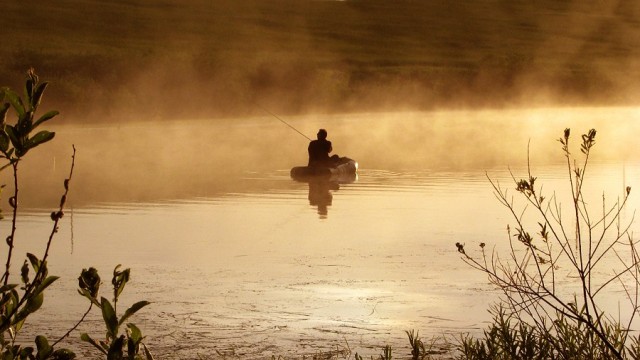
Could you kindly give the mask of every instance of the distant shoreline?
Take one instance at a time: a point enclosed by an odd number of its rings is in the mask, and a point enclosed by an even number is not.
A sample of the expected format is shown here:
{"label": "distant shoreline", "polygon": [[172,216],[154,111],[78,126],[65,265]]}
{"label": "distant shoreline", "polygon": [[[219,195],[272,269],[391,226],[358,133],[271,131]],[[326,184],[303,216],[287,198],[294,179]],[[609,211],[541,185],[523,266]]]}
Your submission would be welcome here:
{"label": "distant shoreline", "polygon": [[337,2],[289,0],[268,1],[196,0],[137,1],[133,4],[87,0],[70,0],[62,2],[27,4],[16,2],[6,3],[0,18],[10,31],[0,48],[0,85],[21,88],[26,69],[33,66],[43,79],[51,82],[45,107],[61,110],[65,118],[83,122],[158,119],[240,117],[259,114],[256,103],[282,114],[337,113],[464,108],[491,108],[556,105],[632,105],[638,102],[640,70],[640,27],[635,19],[640,18],[640,3],[630,0],[585,5],[578,1],[558,3],[552,0],[529,3],[489,1],[455,2],[361,0]]}

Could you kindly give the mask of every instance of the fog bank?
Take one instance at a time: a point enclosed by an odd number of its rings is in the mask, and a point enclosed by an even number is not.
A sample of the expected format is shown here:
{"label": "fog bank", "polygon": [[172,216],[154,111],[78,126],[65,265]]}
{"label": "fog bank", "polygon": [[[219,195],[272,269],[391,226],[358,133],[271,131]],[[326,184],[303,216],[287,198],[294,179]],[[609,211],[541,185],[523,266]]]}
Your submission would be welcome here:
{"label": "fog bank", "polygon": [[[83,207],[104,203],[175,201],[203,198],[216,198],[231,193],[251,193],[266,194],[276,191],[290,191],[298,185],[288,176],[291,167],[306,164],[308,139],[269,115],[254,118],[236,119],[182,120],[170,122],[91,126],[66,125],[52,126],[57,135],[53,141],[34,149],[20,166],[21,200],[25,206],[50,208],[58,203],[63,181],[68,175],[73,143],[78,150],[72,185],[71,205]],[[591,161],[605,161],[622,166],[639,162],[640,146],[634,137],[640,130],[640,111],[636,108],[550,108],[527,110],[445,111],[423,112],[367,113],[328,116],[290,116],[283,119],[311,138],[320,126],[327,129],[336,154],[353,158],[359,162],[361,177],[376,171],[394,174],[422,172],[429,174],[448,172],[464,176],[465,171],[504,171],[509,168],[523,170],[529,160],[533,167],[565,163],[558,140],[566,127],[571,128],[572,136],[571,145],[574,155],[579,156],[580,136],[594,127],[598,132]],[[0,181],[10,187],[10,171],[3,171]]]}

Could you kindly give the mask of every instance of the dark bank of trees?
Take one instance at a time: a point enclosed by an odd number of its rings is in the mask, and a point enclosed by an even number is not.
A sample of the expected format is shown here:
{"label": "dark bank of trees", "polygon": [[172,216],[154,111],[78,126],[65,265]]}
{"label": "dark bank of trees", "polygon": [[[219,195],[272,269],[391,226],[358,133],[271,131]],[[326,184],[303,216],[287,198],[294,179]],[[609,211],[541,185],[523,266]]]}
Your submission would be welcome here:
{"label": "dark bank of trees", "polygon": [[4,5],[0,20],[7,29],[0,52],[0,77],[15,89],[22,84],[21,74],[26,63],[49,76],[59,87],[49,100],[66,115],[60,121],[137,120],[190,117],[240,116],[260,112],[253,104],[258,102],[280,113],[412,109],[469,106],[510,106],[554,103],[623,104],[632,102],[638,70],[640,28],[635,20],[640,16],[640,4],[631,0],[586,5],[578,1],[500,2],[485,0],[470,3],[366,0],[337,1],[259,0],[242,1],[219,0],[108,2],[88,0],[70,0],[62,2],[29,3],[13,2]]}

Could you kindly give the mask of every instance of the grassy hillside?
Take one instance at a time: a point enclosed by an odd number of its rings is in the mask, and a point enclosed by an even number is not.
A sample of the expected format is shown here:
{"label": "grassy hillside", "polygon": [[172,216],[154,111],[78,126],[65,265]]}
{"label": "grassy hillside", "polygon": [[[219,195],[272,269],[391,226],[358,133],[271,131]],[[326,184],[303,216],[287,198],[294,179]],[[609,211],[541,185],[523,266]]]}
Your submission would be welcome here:
{"label": "grassy hillside", "polygon": [[48,104],[66,112],[68,118],[173,118],[185,116],[224,116],[257,113],[256,103],[283,114],[317,111],[347,111],[469,106],[533,105],[543,103],[627,104],[635,102],[640,76],[640,5],[637,0],[505,0],[351,0],[343,1],[275,0],[47,0],[34,2],[10,1],[3,5],[0,20],[4,28],[0,52],[0,84],[20,87],[24,71],[32,65],[42,77],[53,82]]}

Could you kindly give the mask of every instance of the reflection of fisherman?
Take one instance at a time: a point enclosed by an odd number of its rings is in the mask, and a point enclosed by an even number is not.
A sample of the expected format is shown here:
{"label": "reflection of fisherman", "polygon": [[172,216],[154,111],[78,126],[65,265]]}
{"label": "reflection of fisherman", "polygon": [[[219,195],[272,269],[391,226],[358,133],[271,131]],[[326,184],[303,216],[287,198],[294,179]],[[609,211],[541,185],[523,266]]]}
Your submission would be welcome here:
{"label": "reflection of fisherman", "polygon": [[321,179],[317,179],[315,180],[309,181],[309,192],[308,197],[310,206],[317,206],[317,212],[321,219],[327,218],[328,214],[328,207],[332,205],[333,196],[330,190],[337,190],[340,188],[338,183],[328,181]]}
{"label": "reflection of fisherman", "polygon": [[308,149],[309,159],[308,166],[313,167],[332,167],[336,165],[339,160],[339,156],[337,155],[329,156],[332,150],[332,146],[331,142],[327,140],[327,131],[324,129],[320,129],[317,134],[317,139],[310,142]]}

